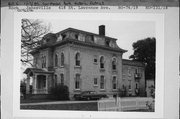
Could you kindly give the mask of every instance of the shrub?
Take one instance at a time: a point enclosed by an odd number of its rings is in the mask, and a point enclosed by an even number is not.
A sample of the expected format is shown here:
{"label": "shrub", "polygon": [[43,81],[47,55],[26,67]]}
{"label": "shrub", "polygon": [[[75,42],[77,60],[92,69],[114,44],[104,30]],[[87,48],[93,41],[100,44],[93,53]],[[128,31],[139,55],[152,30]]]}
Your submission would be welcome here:
{"label": "shrub", "polygon": [[57,100],[69,100],[69,90],[67,86],[65,85],[58,85],[56,86],[51,88],[51,98]]}
{"label": "shrub", "polygon": [[118,92],[118,96],[121,97],[126,97],[126,90],[124,89],[120,89],[119,87]]}

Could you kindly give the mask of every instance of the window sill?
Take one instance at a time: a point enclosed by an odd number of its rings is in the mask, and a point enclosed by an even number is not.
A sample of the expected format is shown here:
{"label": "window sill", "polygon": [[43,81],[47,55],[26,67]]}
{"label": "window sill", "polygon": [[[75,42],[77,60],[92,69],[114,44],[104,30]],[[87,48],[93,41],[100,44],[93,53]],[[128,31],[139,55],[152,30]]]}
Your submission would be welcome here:
{"label": "window sill", "polygon": [[64,68],[64,66],[60,66],[60,68]]}
{"label": "window sill", "polygon": [[112,89],[112,92],[117,92],[119,90],[115,89]]}
{"label": "window sill", "polygon": [[98,85],[94,85],[94,87],[98,87]]}
{"label": "window sill", "polygon": [[100,92],[105,92],[107,90],[103,89],[100,89]]}
{"label": "window sill", "polygon": [[112,69],[113,74],[114,73],[117,73],[117,69],[115,70]]}
{"label": "window sill", "polygon": [[100,71],[103,72],[105,71],[105,68],[100,68]]}
{"label": "window sill", "polygon": [[98,65],[98,63],[97,62],[93,62],[94,65]]}
{"label": "window sill", "polygon": [[81,90],[79,89],[74,89],[74,92],[81,92]]}
{"label": "window sill", "polygon": [[74,68],[81,68],[81,66],[76,66],[75,64]]}

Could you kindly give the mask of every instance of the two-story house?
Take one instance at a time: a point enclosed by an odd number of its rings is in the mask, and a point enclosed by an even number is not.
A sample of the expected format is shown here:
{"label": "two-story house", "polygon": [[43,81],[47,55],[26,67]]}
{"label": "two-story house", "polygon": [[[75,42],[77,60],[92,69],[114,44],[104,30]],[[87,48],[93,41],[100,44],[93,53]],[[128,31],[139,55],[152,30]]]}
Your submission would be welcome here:
{"label": "two-story house", "polygon": [[[105,26],[101,25],[99,28],[99,34],[92,33],[72,28],[68,28],[59,32],[54,34],[50,33],[44,36],[42,40],[42,46],[38,47],[31,52],[34,58],[34,68],[28,68],[23,72],[27,74],[27,95],[29,92],[30,79],[32,79],[32,88],[33,86],[32,94],[49,94],[50,88],[60,83],[68,86],[71,100],[73,95],[88,90],[95,91],[98,93],[104,93],[110,96],[116,95],[121,88],[126,89],[126,95],[135,94],[135,88],[140,88],[140,93],[144,94],[145,89],[145,85],[144,68],[142,63],[124,60],[122,59],[122,55],[127,51],[121,48],[116,44],[117,39],[109,37],[105,35]],[[132,77],[126,76],[130,69],[132,73]],[[132,70],[137,68],[137,72]],[[131,84],[131,90],[129,90]]]}

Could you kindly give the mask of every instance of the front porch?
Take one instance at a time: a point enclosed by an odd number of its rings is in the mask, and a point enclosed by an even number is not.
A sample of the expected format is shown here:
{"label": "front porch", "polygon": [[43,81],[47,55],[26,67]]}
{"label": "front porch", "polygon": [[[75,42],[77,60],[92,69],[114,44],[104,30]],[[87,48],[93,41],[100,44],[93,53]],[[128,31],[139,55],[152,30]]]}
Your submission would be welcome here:
{"label": "front porch", "polygon": [[[55,72],[50,71],[46,71],[42,69],[32,68],[27,68],[24,73],[27,74],[26,89],[26,94],[48,94],[49,92],[49,90],[52,84],[51,85],[51,81],[53,78],[53,73]],[[30,88],[30,79],[32,83],[31,86],[32,84],[32,88]]]}

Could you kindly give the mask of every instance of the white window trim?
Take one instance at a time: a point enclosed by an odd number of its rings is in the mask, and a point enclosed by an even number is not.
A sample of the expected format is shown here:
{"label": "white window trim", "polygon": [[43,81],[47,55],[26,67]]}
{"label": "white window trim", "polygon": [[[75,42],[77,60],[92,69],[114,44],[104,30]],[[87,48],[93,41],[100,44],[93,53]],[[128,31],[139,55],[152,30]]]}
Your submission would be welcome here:
{"label": "white window trim", "polygon": [[[96,86],[94,87],[98,86],[98,79],[99,78],[95,77],[93,79],[93,86]],[[97,84],[94,83],[95,78],[97,80]]]}
{"label": "white window trim", "polygon": [[[65,57],[64,52],[63,50],[60,54],[60,67],[63,68],[65,64]],[[61,56],[62,52],[64,56],[64,65],[61,64],[61,60],[62,60]]]}
{"label": "white window trim", "polygon": [[[59,64],[58,61],[59,54],[57,53],[55,53],[54,58],[54,67],[57,67],[58,67]],[[56,60],[55,62],[56,58],[56,54],[57,56],[57,66],[56,65]]]}
{"label": "white window trim", "polygon": [[[103,55],[102,54],[99,58],[99,68],[101,69],[105,69],[105,61],[106,63],[105,59],[105,56]],[[104,63],[103,61],[104,64],[104,68],[101,68],[101,57],[103,57],[104,59]]]}
{"label": "white window trim", "polygon": [[[75,81],[74,79],[75,83],[74,81],[74,87],[75,91],[80,91],[81,89],[81,74],[79,73],[75,73],[75,79],[74,77]],[[76,88],[76,75],[79,74],[80,75],[79,84],[79,88]]]}
{"label": "white window trim", "polygon": [[[104,75],[100,75],[100,89],[101,91],[105,91],[106,87],[106,84],[105,77]],[[102,90],[101,85],[101,76],[103,76],[104,76],[104,87]]]}
{"label": "white window trim", "polygon": [[[112,63],[114,60],[115,58],[115,61],[116,69],[114,69],[112,68],[113,71],[116,71],[118,66],[117,65],[117,57],[112,57],[111,65],[112,65]],[[113,66],[111,66],[111,67],[112,67]]]}
{"label": "white window trim", "polygon": [[[112,82],[111,80],[112,84],[111,82],[112,86],[112,90],[117,90],[118,88],[118,84],[117,75],[113,75],[112,78]],[[113,78],[116,77],[116,89],[113,88]]]}
{"label": "white window trim", "polygon": [[131,77],[132,76],[131,72],[132,74],[131,70],[130,66],[129,68],[128,66],[128,76]]}
{"label": "white window trim", "polygon": [[[74,57],[74,66],[77,67],[81,67],[81,55],[80,51],[76,51]],[[76,54],[79,53],[80,55],[80,65],[76,65]]]}

